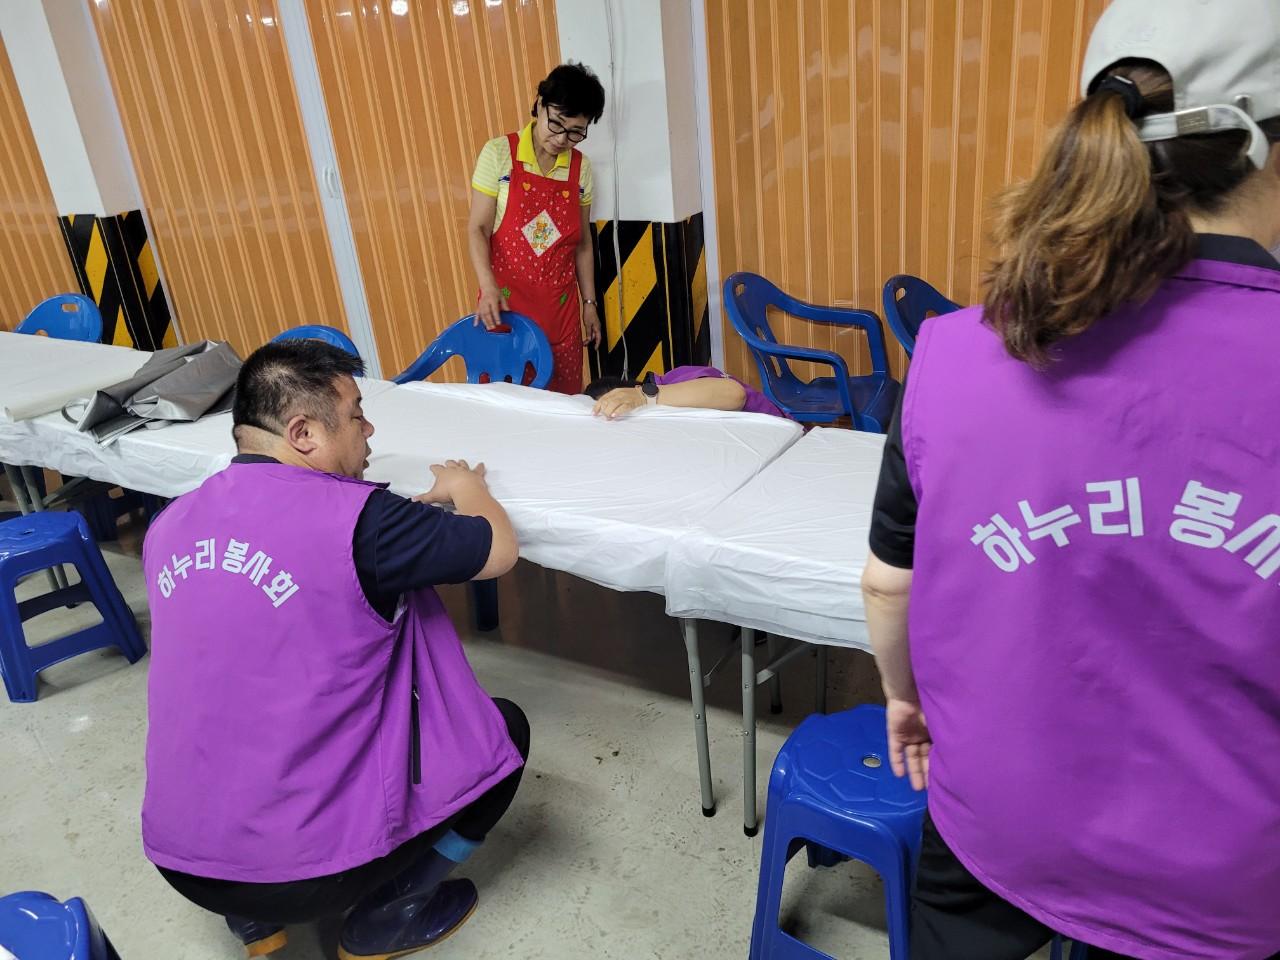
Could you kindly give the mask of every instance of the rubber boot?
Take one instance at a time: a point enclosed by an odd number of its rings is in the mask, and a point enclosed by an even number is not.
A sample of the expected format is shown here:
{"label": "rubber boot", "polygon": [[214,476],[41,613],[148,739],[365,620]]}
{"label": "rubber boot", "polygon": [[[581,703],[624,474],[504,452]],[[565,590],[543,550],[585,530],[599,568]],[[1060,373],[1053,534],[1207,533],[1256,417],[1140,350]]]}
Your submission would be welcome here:
{"label": "rubber boot", "polygon": [[478,905],[478,895],[473,882],[464,879],[445,881],[457,863],[432,849],[399,875],[370,894],[354,907],[343,926],[338,953],[341,960],[388,960],[410,954],[444,940],[464,924]]}
{"label": "rubber boot", "polygon": [[283,925],[263,922],[228,915],[225,919],[228,928],[243,942],[248,958],[264,956],[283,948],[287,943],[287,935]]}

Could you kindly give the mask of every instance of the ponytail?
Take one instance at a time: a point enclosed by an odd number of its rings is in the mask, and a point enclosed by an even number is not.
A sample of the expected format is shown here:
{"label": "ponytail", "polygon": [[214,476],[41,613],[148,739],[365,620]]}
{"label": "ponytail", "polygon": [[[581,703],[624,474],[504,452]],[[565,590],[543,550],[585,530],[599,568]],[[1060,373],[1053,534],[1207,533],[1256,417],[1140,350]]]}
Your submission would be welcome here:
{"label": "ponytail", "polygon": [[1243,152],[1248,134],[1236,131],[1145,144],[1129,112],[1153,113],[1173,110],[1173,85],[1167,73],[1153,64],[1132,64],[1112,71],[1136,84],[1142,103],[1128,103],[1118,84],[1108,84],[1077,104],[1056,133],[1031,180],[1009,189],[998,201],[993,237],[998,254],[986,276],[985,319],[1001,336],[1011,357],[1043,367],[1054,343],[1079,334],[1124,304],[1143,302],[1194,254],[1195,238],[1189,215],[1194,211],[1214,213],[1252,171]]}

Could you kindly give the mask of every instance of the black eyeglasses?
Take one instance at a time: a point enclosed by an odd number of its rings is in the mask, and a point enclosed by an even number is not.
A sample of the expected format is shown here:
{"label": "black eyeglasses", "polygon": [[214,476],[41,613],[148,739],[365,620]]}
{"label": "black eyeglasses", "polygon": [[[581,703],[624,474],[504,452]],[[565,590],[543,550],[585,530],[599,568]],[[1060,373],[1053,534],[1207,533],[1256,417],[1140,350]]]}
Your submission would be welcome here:
{"label": "black eyeglasses", "polygon": [[587,137],[587,131],[567,128],[547,110],[547,125],[550,132],[555,136],[562,135],[566,135],[569,141],[573,143],[582,143]]}

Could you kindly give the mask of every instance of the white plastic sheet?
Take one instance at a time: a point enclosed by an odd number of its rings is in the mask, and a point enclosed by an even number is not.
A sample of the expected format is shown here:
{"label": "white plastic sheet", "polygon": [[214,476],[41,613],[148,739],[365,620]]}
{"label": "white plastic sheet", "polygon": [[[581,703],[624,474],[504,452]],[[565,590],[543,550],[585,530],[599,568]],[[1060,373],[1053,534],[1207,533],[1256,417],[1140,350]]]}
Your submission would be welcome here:
{"label": "white plastic sheet", "polygon": [[508,384],[446,385],[419,383],[382,394],[364,406],[375,427],[368,479],[389,482],[393,491],[411,496],[431,487],[430,465],[451,457],[486,463],[490,488],[507,509],[520,538],[522,556],[540,565],[566,571],[613,589],[662,592],[667,551],[675,539],[799,438],[801,429],[788,420],[756,414],[646,407],[612,423],[592,417],[590,399],[552,394]]}
{"label": "white plastic sheet", "polygon": [[70,400],[91,395],[96,390],[131,376],[149,357],[151,353],[118,346],[62,340],[41,336],[0,332],[0,421],[22,421],[61,409]]}
{"label": "white plastic sheet", "polygon": [[[0,420],[0,462],[47,467],[69,477],[85,477],[171,498],[195,489],[204,479],[227,466],[235,454],[230,414],[213,415],[192,423],[176,423],[153,429],[142,429],[122,437],[114,444],[103,448],[89,433],[81,433],[58,412],[15,423]],[[361,379],[359,387],[367,400],[395,387],[390,381]]]}
{"label": "white plastic sheet", "polygon": [[720,504],[676,542],[669,556],[666,578],[667,613],[673,616],[711,619],[818,643],[869,648],[859,581],[867,559],[870,519],[885,437],[839,429],[814,429],[741,489]]}

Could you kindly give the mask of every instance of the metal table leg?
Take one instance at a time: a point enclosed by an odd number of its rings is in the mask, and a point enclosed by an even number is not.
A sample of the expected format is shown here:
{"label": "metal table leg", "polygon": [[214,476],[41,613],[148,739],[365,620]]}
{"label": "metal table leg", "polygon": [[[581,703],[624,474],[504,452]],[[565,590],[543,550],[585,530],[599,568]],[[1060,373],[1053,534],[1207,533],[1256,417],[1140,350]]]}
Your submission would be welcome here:
{"label": "metal table leg", "polygon": [[698,758],[702,811],[704,816],[709,817],[714,815],[716,811],[709,760],[709,748],[703,678],[696,620],[682,619],[681,624],[687,652],[696,745]]}
{"label": "metal table leg", "polygon": [[[780,673],[775,673],[769,682],[770,688],[770,713],[776,715],[782,713],[781,684]],[[777,645],[775,636],[771,633],[766,635],[767,662],[772,665],[777,656]]]}
{"label": "metal table leg", "polygon": [[744,628],[741,646],[742,670],[742,716],[744,832],[747,837],[754,837],[758,831],[756,800],[756,745],[755,700],[756,675],[755,662],[755,631]]}
{"label": "metal table leg", "polygon": [[816,684],[815,689],[815,711],[824,715],[827,711],[827,682],[828,650],[827,646],[819,644],[816,651],[817,661],[815,675]]}

